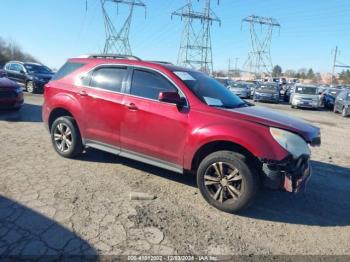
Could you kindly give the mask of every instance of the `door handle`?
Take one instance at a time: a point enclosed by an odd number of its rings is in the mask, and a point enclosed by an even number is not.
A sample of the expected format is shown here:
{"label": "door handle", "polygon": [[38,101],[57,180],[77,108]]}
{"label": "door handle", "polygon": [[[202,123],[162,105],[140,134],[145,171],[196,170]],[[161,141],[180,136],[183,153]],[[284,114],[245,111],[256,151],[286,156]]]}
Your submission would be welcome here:
{"label": "door handle", "polygon": [[88,96],[88,93],[85,91],[80,91],[77,93],[81,96]]}
{"label": "door handle", "polygon": [[132,111],[134,111],[138,110],[138,107],[133,103],[130,103],[126,104],[127,108]]}

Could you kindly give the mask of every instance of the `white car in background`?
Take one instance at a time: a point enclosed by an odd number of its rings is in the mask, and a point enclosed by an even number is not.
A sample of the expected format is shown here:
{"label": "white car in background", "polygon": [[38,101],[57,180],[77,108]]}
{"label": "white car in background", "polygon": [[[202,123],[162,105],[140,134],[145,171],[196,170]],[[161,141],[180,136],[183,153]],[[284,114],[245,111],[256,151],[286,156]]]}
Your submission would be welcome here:
{"label": "white car in background", "polygon": [[296,85],[292,93],[291,92],[290,103],[292,108],[309,108],[316,109],[320,107],[321,107],[320,91],[319,90],[317,86],[309,85],[303,85],[297,84],[299,85]]}

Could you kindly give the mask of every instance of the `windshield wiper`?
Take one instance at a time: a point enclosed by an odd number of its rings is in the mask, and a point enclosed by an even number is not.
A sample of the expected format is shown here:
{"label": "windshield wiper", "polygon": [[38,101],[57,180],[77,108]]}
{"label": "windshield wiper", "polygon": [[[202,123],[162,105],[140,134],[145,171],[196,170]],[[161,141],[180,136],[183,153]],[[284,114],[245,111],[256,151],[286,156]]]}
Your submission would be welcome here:
{"label": "windshield wiper", "polygon": [[208,105],[211,107],[223,108],[228,109],[232,109],[242,107],[248,105],[245,103],[241,103],[234,106],[224,105]]}

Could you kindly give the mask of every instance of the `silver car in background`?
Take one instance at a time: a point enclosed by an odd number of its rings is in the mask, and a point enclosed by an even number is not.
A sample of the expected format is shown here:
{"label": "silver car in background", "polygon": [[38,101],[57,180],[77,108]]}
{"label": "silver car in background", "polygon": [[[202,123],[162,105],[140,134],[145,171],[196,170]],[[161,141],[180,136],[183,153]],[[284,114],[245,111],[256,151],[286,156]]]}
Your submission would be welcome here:
{"label": "silver car in background", "polygon": [[249,98],[250,96],[250,89],[248,85],[242,82],[234,82],[228,87],[230,91],[241,98]]}
{"label": "silver car in background", "polygon": [[317,86],[309,85],[299,85],[299,84],[294,87],[293,93],[292,91],[290,98],[290,103],[292,108],[309,108],[316,109],[320,107],[321,105],[320,93],[318,88]]}

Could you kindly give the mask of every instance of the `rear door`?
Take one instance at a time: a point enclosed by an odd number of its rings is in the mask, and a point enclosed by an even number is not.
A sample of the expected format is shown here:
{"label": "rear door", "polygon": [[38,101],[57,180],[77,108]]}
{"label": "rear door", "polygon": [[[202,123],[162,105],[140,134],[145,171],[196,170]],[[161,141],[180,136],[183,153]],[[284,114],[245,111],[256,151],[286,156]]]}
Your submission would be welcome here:
{"label": "rear door", "polygon": [[122,153],[139,154],[139,156],[164,161],[165,164],[175,165],[176,167],[181,168],[183,164],[183,150],[187,139],[188,121],[188,107],[180,109],[174,104],[162,102],[158,100],[159,93],[163,91],[173,91],[177,92],[184,97],[181,91],[163,75],[158,72],[142,69],[134,68],[132,76],[131,83],[123,101],[124,107],[124,111],[121,129],[121,139]]}
{"label": "rear door", "polygon": [[123,95],[122,91],[124,86],[124,82],[127,77],[128,71],[126,66],[101,66],[90,73],[91,79],[89,85],[80,87],[78,91],[80,102],[83,108],[84,130],[84,139],[88,141],[106,146],[110,146],[114,147],[118,150],[120,146],[120,124],[122,119],[123,105],[122,106]]}

